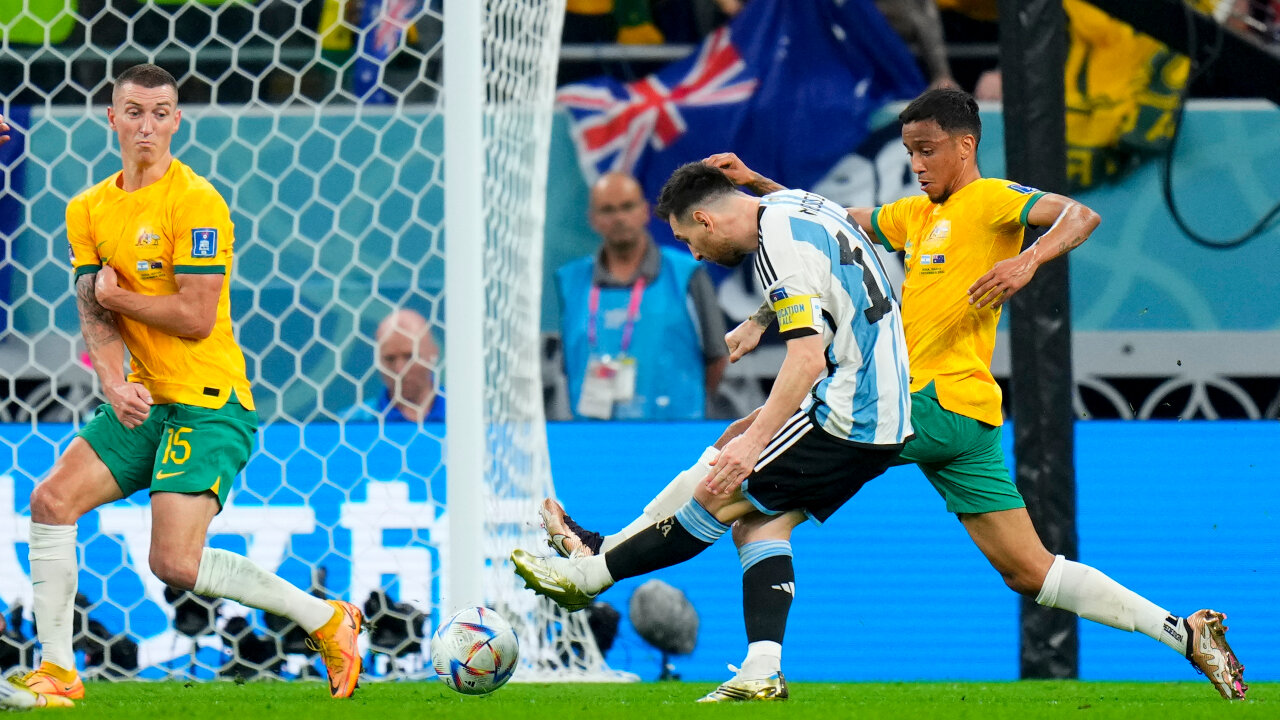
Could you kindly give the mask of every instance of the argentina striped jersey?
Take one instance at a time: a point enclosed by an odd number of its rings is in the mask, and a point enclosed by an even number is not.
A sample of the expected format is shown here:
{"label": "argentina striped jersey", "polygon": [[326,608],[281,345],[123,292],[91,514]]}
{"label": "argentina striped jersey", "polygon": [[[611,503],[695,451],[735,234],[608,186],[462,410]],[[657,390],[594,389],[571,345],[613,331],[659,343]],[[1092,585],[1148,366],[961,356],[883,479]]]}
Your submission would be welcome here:
{"label": "argentina striped jersey", "polygon": [[822,332],[826,346],[827,373],[812,388],[809,415],[813,422],[832,436],[864,445],[897,445],[911,436],[909,378],[905,339],[898,301],[869,239],[850,219],[842,207],[818,195],[798,190],[785,190],[762,197],[759,214],[760,243],[754,267],[776,316],[783,340]]}

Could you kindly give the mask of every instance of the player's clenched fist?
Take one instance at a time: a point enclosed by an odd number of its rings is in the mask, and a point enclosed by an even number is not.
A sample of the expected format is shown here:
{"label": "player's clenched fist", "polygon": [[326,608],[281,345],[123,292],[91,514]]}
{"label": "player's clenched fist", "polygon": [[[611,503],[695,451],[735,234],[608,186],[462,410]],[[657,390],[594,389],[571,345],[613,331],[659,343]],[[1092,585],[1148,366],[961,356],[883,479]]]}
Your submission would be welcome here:
{"label": "player's clenched fist", "polygon": [[764,332],[765,328],[760,326],[753,318],[744,321],[725,335],[726,346],[730,352],[729,361],[733,363],[752,351],[757,345]]}
{"label": "player's clenched fist", "polygon": [[150,392],[140,383],[126,382],[111,386],[104,387],[104,394],[121,424],[130,429],[136,428],[146,421],[153,401]]}
{"label": "player's clenched fist", "polygon": [[95,285],[95,298],[105,309],[116,310],[111,301],[119,289],[118,280],[118,275],[114,269],[108,265],[104,265],[96,274]]}

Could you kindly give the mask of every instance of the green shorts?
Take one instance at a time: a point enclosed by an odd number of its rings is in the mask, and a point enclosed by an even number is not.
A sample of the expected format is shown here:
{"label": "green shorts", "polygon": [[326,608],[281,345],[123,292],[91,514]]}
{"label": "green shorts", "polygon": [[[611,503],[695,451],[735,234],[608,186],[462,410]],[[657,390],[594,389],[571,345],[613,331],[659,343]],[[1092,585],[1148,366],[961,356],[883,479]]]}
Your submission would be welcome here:
{"label": "green shorts", "polygon": [[902,463],[915,463],[946,501],[947,512],[955,513],[983,513],[1025,507],[1025,503],[1010,476],[1004,460],[1000,428],[944,409],[939,403],[932,384],[912,394],[911,420],[916,436],[906,444],[898,459]]}
{"label": "green shorts", "polygon": [[137,428],[127,429],[121,424],[108,403],[100,405],[92,418],[78,433],[94,450],[107,467],[126,497],[146,487],[152,492],[172,492],[192,494],[211,492],[217,495],[220,505],[225,506],[232,483],[247,463],[255,447],[259,416],[232,400],[217,410],[182,404],[158,404],[151,407],[147,420]]}

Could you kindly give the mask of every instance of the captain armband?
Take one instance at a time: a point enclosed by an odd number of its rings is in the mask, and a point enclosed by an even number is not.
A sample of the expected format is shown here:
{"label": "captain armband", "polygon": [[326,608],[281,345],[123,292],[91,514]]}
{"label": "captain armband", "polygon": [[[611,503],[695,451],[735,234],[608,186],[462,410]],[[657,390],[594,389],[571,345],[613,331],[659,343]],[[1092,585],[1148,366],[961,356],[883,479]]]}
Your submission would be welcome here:
{"label": "captain armband", "polygon": [[789,335],[803,335],[818,331],[823,322],[821,303],[818,295],[801,295],[785,297],[775,300],[773,307],[777,315],[779,333],[785,337]]}

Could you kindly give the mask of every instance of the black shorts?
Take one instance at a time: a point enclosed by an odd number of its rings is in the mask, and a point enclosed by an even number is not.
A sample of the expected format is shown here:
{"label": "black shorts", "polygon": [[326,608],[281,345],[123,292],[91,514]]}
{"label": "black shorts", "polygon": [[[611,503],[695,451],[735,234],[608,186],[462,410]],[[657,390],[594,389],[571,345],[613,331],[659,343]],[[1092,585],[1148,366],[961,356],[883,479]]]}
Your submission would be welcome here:
{"label": "black shorts", "polygon": [[864,484],[880,475],[893,465],[903,445],[883,446],[858,445],[833,437],[817,426],[805,415],[799,414],[788,421],[762,453],[755,470],[742,485],[743,494],[762,513],[774,515],[797,509],[802,510],[815,522],[822,523],[858,492]]}

